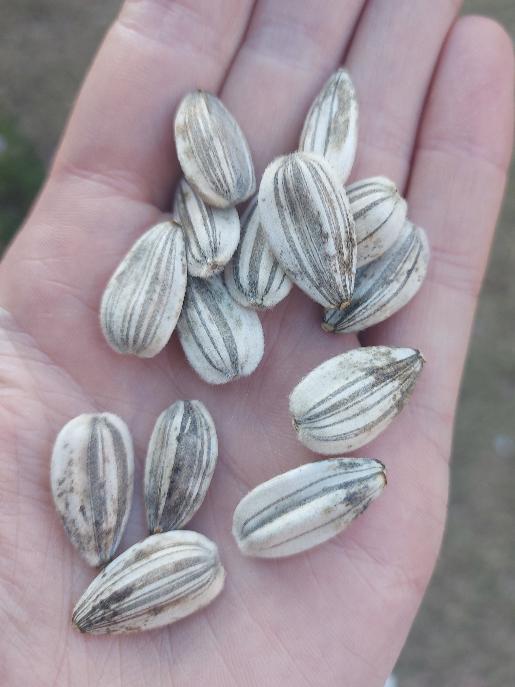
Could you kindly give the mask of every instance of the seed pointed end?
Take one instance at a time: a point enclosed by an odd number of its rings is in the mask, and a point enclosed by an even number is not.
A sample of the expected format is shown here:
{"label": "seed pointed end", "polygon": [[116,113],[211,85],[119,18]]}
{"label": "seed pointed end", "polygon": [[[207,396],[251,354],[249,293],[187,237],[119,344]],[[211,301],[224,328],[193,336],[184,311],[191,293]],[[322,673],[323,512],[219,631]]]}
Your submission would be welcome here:
{"label": "seed pointed end", "polygon": [[324,321],[322,321],[321,326],[322,330],[329,333],[335,333],[335,329],[334,325],[331,324]]}

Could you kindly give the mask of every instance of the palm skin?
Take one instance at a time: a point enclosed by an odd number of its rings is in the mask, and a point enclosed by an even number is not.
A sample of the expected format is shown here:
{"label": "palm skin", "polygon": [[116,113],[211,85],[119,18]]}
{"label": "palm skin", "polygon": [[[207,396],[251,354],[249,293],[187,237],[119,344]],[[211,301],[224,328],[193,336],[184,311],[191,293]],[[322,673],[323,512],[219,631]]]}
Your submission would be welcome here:
{"label": "palm skin", "polygon": [[[343,685],[354,687],[382,685],[400,651],[433,569],[445,522],[450,447],[455,403],[475,304],[501,199],[511,147],[513,62],[510,41],[499,26],[478,17],[454,21],[460,2],[399,0],[393,15],[388,0],[308,2],[261,0],[128,0],[106,39],[85,84],[44,190],[0,267],[1,462],[0,467],[0,617],[3,629],[0,683],[8,685],[224,685]],[[188,367],[174,336],[166,350],[151,361],[118,356],[108,348],[98,326],[98,301],[109,275],[137,236],[166,211],[178,172],[171,137],[171,120],[181,94],[197,86],[219,93],[240,122],[252,146],[259,175],[271,157],[292,148],[311,98],[344,56],[357,87],[361,108],[360,150],[352,179],[374,174],[391,175],[408,196],[410,217],[428,230],[433,252],[430,274],[420,294],[402,313],[358,339],[326,335],[319,327],[320,310],[297,291],[264,317],[266,358],[252,377],[221,387],[208,387]],[[72,606],[94,574],[69,546],[51,502],[48,473],[52,443],[59,428],[76,413],[109,410],[122,416],[133,431],[141,481],[141,464],[156,415],[178,398],[199,398],[211,409],[219,432],[220,458],[214,481],[201,511],[189,525],[217,541],[228,576],[225,591],[210,608],[172,627],[136,636],[100,638],[82,636],[69,625]],[[325,359],[362,342],[421,347],[428,362],[409,406],[387,431],[358,455],[382,458],[389,470],[389,485],[382,497],[341,536],[313,551],[287,560],[262,562],[241,557],[230,535],[232,512],[241,495],[261,481],[313,458],[295,439],[287,410],[287,396],[300,377]],[[133,511],[122,549],[145,535],[141,488],[137,489]]]}

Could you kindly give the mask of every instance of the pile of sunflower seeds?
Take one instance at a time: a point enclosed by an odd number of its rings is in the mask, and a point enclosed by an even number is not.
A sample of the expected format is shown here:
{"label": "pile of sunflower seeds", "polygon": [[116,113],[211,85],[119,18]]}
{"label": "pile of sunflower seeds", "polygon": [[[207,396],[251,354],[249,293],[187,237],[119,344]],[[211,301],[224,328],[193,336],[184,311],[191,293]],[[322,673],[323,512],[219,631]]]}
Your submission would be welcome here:
{"label": "pile of sunflower seeds", "polygon": [[[176,189],[172,216],[149,228],[134,244],[107,283],[100,309],[101,326],[108,344],[119,353],[153,358],[164,349],[176,327],[187,360],[202,380],[210,384],[223,384],[254,373],[264,354],[264,338],[258,311],[275,307],[287,297],[294,284],[323,307],[322,328],[331,333],[358,332],[385,320],[405,305],[418,291],[428,270],[429,250],[425,232],[407,219],[407,204],[392,181],[379,175],[346,185],[355,159],[358,140],[358,103],[350,75],[341,68],[330,77],[308,111],[297,151],[274,160],[264,172],[258,192],[250,149],[240,126],[216,96],[197,90],[183,98],[175,116],[175,142],[183,176]],[[159,627],[189,615],[211,602],[222,590],[225,575],[215,543],[198,533],[182,529],[202,506],[219,457],[217,435],[211,415],[201,401],[176,401],[157,418],[148,446],[144,477],[144,497],[149,536],[115,558],[130,512],[133,491],[134,457],[130,430],[120,418],[110,413],[84,414],[69,421],[58,434],[52,456],[50,486],[67,535],[86,563],[104,567],[76,604],[72,621],[82,633],[119,633]],[[363,446],[380,434],[406,404],[423,366],[423,356],[416,349],[376,346],[347,351],[322,363],[297,384],[290,397],[290,411],[298,440],[307,448],[328,458],[305,464],[257,486],[241,500],[234,513],[233,534],[240,551],[247,556],[276,558],[304,552],[338,534],[381,493],[386,483],[385,465],[372,458],[340,457]],[[249,200],[240,218],[235,207]]]}

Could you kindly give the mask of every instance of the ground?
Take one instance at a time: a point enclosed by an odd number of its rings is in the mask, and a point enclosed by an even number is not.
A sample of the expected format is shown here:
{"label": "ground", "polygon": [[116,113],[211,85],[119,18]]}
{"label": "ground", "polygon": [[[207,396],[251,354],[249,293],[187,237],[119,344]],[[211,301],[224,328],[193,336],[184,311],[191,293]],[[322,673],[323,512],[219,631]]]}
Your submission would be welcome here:
{"label": "ground", "polygon": [[[476,325],[463,384],[455,437],[449,523],[441,557],[427,596],[397,668],[400,686],[507,687],[515,683],[513,649],[515,638],[515,552],[514,539],[515,503],[512,478],[515,453],[515,281],[512,277],[515,267],[515,242],[511,233],[515,224],[515,168],[512,168],[510,183],[477,316]],[[117,10],[119,0],[16,0],[0,0],[0,24],[3,30],[0,45],[0,119],[8,116],[26,142],[46,164],[51,158],[81,78],[102,35]],[[503,22],[513,35],[515,27],[515,6],[512,0],[467,0],[464,11],[488,14]]]}

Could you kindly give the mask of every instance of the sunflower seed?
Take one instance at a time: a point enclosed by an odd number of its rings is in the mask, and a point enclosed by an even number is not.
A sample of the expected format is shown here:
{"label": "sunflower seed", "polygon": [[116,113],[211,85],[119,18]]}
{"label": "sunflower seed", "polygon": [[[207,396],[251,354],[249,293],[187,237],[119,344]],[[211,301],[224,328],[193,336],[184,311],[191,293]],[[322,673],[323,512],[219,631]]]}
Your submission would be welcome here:
{"label": "sunflower seed", "polygon": [[121,539],[130,510],[133,490],[133,450],[132,441],[128,428],[120,418],[110,413],[79,415],[67,423],[58,434],[53,450],[51,465],[51,486],[54,501],[69,539],[86,562],[93,566],[105,564],[112,558]]}
{"label": "sunflower seed", "polygon": [[153,535],[132,546],[107,566],[91,583],[76,605],[73,613],[72,622],[81,632],[97,634],[124,633],[152,629],[175,622],[207,606],[222,591],[225,573],[220,562],[216,545],[205,537],[195,532],[182,530]]}
{"label": "sunflower seed", "polygon": [[261,324],[256,313],[244,308],[231,297],[219,275],[207,280],[189,277],[183,309],[178,322],[178,334],[188,361],[203,380],[212,384],[222,384],[238,378],[250,375],[255,369],[263,356],[264,342]]}
{"label": "sunflower seed", "polygon": [[387,319],[399,310],[413,298],[421,286],[426,274],[429,260],[429,245],[424,231],[407,221],[397,241],[378,259],[366,265],[357,271],[355,288],[351,304],[344,310],[325,310],[322,327],[327,331],[338,333],[361,331]]}
{"label": "sunflower seed", "polygon": [[233,522],[233,534],[242,553],[249,556],[274,558],[293,555],[319,545],[344,530],[349,523],[365,510],[372,501],[379,496],[386,484],[385,467],[378,461],[371,459],[344,459],[336,458],[306,464],[273,478],[255,488],[242,499],[235,510]]}
{"label": "sunflower seed", "polygon": [[321,157],[303,153],[295,153],[277,159],[265,170],[259,192],[259,210],[262,222],[271,250],[292,280],[315,301],[326,307],[343,307],[350,302],[354,281],[356,250],[354,224],[347,199],[327,162]]}
{"label": "sunflower seed", "polygon": [[400,234],[405,222],[407,213],[407,203],[400,195],[394,183],[386,177],[371,177],[347,186],[347,192],[355,224],[357,245],[357,264],[358,268],[380,257],[386,250],[392,246]]}
{"label": "sunflower seed", "polygon": [[241,237],[240,243],[232,259],[228,264],[224,273],[225,283],[232,297],[243,306],[260,309],[272,308],[288,295],[292,287],[292,283],[270,250],[259,217],[257,196],[256,195],[242,216]]}
{"label": "sunflower seed", "polygon": [[175,137],[178,157],[182,170],[188,181],[205,202],[216,207],[225,208],[237,205],[250,197],[255,191],[256,182],[251,154],[246,138],[235,119],[217,97],[209,93],[199,90],[186,95],[179,105],[175,120]]}
{"label": "sunflower seed", "polygon": [[202,504],[213,475],[218,455],[218,444],[214,422],[206,407],[199,401],[177,401],[160,415],[155,425],[148,448],[145,469],[145,503],[148,526],[151,534],[183,527],[194,515]]}
{"label": "sunflower seed", "polygon": [[381,346],[360,348],[341,354],[326,361],[312,371],[296,386],[290,397],[290,408],[299,440],[310,449],[323,454],[332,454],[349,452],[366,444],[379,435],[406,404],[422,368],[424,360],[419,351],[409,348],[392,348]]}
{"label": "sunflower seed", "polygon": [[240,224],[238,214],[235,208],[220,209],[209,206],[193,190],[184,178],[179,184],[175,195],[174,216],[181,225],[185,235],[188,273],[197,277],[207,278],[221,271],[232,256],[237,247],[240,236]]}
{"label": "sunflower seed", "polygon": [[299,149],[304,152],[315,153],[324,156],[334,170],[340,183],[345,183],[351,171],[355,158],[358,139],[358,106],[355,89],[349,74],[343,69],[339,69],[330,77],[313,103],[307,115],[301,135]]}
{"label": "sunflower seed", "polygon": [[174,329],[182,307],[186,286],[186,262],[184,238],[180,226],[174,222],[165,221],[154,226],[139,238],[122,261],[110,280],[103,295],[100,312],[101,325],[105,337],[110,346],[119,353],[128,353],[147,358],[154,356],[164,348]]}

